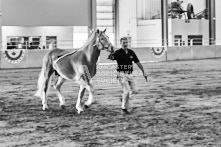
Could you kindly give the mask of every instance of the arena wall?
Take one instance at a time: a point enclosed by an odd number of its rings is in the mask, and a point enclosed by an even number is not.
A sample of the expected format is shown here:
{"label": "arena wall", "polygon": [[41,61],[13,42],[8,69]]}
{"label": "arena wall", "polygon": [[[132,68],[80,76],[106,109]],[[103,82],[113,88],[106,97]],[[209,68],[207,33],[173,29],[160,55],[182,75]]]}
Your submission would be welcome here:
{"label": "arena wall", "polygon": [[[73,48],[73,26],[40,26],[32,27],[14,26],[3,26],[2,29],[2,48],[6,48],[8,42],[11,42],[10,37],[30,37],[28,38],[34,37],[38,37],[40,38],[39,47],[42,48],[47,46],[46,44],[47,40],[47,36],[56,36],[56,41],[59,43],[56,43],[57,47],[66,49]],[[29,43],[33,41],[29,39]]]}
{"label": "arena wall", "polygon": [[[91,1],[85,0],[65,0],[65,2],[62,0],[39,0],[35,1],[25,0],[17,0],[19,1],[13,0],[1,0],[2,2],[2,26],[91,26],[92,24],[91,15],[92,17],[91,13],[93,13],[91,9]],[[80,16],[79,18],[79,14],[80,12]]]}
{"label": "arena wall", "polygon": [[[133,49],[136,53],[140,60],[140,61],[144,62],[163,62],[167,61],[188,60],[204,59],[213,58],[221,58],[221,46],[185,46],[181,47],[168,47],[167,52],[160,56],[153,55],[152,48],[148,47],[149,48],[135,48]],[[20,68],[38,68],[42,66],[42,64],[43,56],[50,50],[27,50],[26,49],[24,58],[19,62],[17,63],[10,63],[10,62],[6,60],[5,55],[3,49],[1,52],[0,63],[0,67],[1,69]],[[107,58],[109,53],[104,51],[102,51],[99,59],[99,63],[115,63],[115,61],[108,60]]]}

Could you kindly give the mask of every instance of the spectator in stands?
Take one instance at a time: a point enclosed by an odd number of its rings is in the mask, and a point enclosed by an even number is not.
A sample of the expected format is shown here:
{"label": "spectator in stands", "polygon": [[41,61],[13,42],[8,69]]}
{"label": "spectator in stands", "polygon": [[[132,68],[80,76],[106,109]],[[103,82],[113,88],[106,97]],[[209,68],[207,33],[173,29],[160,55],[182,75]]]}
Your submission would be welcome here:
{"label": "spectator in stands", "polygon": [[179,18],[179,20],[182,16],[183,11],[184,12],[181,5],[183,2],[184,1],[180,1],[178,0],[174,2],[171,2],[171,6],[170,7],[172,15],[172,18]]}
{"label": "spectator in stands", "polygon": [[193,19],[194,17],[194,9],[192,3],[188,3],[187,6],[187,15],[188,19]]}

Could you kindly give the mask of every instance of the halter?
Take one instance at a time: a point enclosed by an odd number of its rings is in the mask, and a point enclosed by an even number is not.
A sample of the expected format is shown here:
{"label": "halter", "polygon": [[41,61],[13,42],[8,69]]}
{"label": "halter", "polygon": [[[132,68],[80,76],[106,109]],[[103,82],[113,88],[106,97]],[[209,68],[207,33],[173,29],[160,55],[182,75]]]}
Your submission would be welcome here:
{"label": "halter", "polygon": [[103,43],[101,41],[99,36],[99,41],[101,44],[103,48],[104,49],[108,49],[110,47],[111,43],[108,44],[108,47],[105,47]]}
{"label": "halter", "polygon": [[[106,48],[103,43],[101,41],[100,37],[98,37],[98,40],[101,45],[102,45],[102,49],[101,50],[107,49],[111,46],[111,44],[110,42]],[[94,46],[96,45],[98,44],[94,44]],[[107,50],[107,52],[108,51],[110,50]],[[101,36],[100,34],[99,36]],[[110,52],[111,52],[112,51],[110,51]]]}

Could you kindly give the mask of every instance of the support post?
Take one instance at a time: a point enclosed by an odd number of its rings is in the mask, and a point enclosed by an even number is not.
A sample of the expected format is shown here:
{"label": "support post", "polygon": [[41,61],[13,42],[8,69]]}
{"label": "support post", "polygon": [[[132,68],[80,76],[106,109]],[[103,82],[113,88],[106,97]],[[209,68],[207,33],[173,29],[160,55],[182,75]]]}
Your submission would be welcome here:
{"label": "support post", "polygon": [[[0,70],[1,68],[1,64],[2,50],[3,46],[2,39],[2,0],[0,0]],[[6,47],[7,47],[7,46],[6,45]]]}
{"label": "support post", "polygon": [[97,16],[96,12],[97,14],[96,9],[96,4],[97,6],[96,0],[90,0],[89,5],[90,5],[89,8],[90,6],[89,14],[90,18],[89,18],[91,23],[89,27],[88,25],[88,32],[90,32],[87,34],[91,34],[90,33],[94,28],[95,30],[97,26]]}
{"label": "support post", "polygon": [[2,48],[2,0],[0,0],[0,51]]}
{"label": "support post", "polygon": [[209,22],[209,43],[210,45],[214,45],[215,44],[216,36],[216,31],[215,27],[216,29],[215,23],[216,25],[215,18],[215,11],[216,13],[215,6],[215,0],[206,0],[206,5],[207,11],[209,18],[208,16]]}
{"label": "support post", "polygon": [[[168,46],[168,0],[161,0],[161,18],[162,22],[161,20],[162,24],[162,46],[167,48]],[[167,51],[166,53],[166,62],[167,60]]]}

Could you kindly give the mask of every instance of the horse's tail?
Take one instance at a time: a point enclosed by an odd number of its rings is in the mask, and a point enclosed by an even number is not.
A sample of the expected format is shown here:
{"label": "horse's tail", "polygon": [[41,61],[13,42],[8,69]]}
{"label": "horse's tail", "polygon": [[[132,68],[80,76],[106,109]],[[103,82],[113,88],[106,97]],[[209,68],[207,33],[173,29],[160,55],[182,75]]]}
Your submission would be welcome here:
{"label": "horse's tail", "polygon": [[50,52],[46,54],[43,59],[43,62],[41,71],[39,75],[38,82],[38,89],[36,93],[35,94],[36,97],[44,98],[43,97],[45,93],[45,96],[48,89],[48,85],[49,85],[51,80],[51,76],[54,71],[53,69],[52,52]]}

